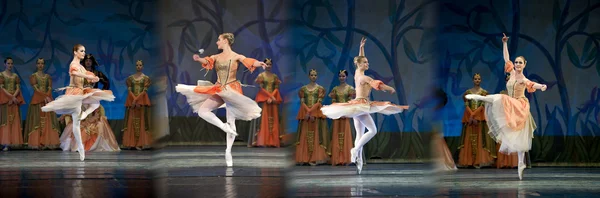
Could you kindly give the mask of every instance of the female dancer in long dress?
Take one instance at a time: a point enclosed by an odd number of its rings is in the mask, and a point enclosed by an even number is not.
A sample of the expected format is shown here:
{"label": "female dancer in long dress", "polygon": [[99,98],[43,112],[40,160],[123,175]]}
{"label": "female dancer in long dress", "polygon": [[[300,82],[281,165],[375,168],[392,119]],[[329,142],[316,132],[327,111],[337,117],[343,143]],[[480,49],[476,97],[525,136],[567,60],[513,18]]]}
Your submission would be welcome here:
{"label": "female dancer in long dress", "polygon": [[255,82],[260,85],[261,89],[256,96],[255,102],[262,103],[262,114],[260,124],[260,129],[256,137],[256,146],[271,147],[280,147],[280,140],[279,107],[282,101],[281,95],[279,91],[279,86],[281,81],[277,75],[271,72],[272,64],[272,60],[268,58],[264,61],[267,65],[264,72],[259,74]]}
{"label": "female dancer in long dress", "polygon": [[[84,88],[84,79],[87,79],[93,82],[97,82],[100,79],[92,73],[86,70],[79,62],[85,57],[85,47],[80,44],[76,44],[73,48],[74,57],[69,67],[70,85],[60,90],[66,89],[65,95],[61,95],[55,100],[42,107],[42,111],[47,112],[55,111],[58,114],[71,114],[73,121],[73,132],[77,145],[77,150],[79,153],[81,162],[85,159],[85,152],[81,137],[80,125],[80,121],[83,120],[91,113],[100,106],[100,100],[110,101],[114,101],[114,96],[111,91],[101,90],[89,88]],[[82,111],[82,105],[87,105],[86,111]]]}
{"label": "female dancer in long dress", "polygon": [[[375,80],[364,74],[369,67],[368,61],[364,54],[364,46],[366,39],[362,38],[360,45],[359,55],[353,59],[356,66],[355,76],[354,77],[356,89],[356,98],[350,102],[344,103],[336,103],[331,105],[325,106],[321,108],[323,114],[332,119],[337,119],[341,117],[352,117],[354,122],[356,133],[355,145],[351,150],[351,162],[356,162],[359,175],[363,166],[362,158],[362,147],[371,139],[376,135],[377,131],[376,126],[370,114],[373,113],[381,113],[387,115],[400,113],[409,107],[407,106],[399,106],[386,101],[370,101],[369,96],[372,88],[377,90],[388,91],[392,94],[395,93],[395,89],[385,84],[379,80]],[[365,133],[365,128],[369,131]]]}
{"label": "female dancer in long dress", "polygon": [[[234,141],[237,135],[235,124],[235,119],[246,120],[251,120],[260,117],[261,113],[261,109],[255,101],[243,95],[242,90],[242,85],[236,78],[239,61],[252,72],[258,67],[266,68],[266,64],[255,59],[248,58],[233,51],[230,46],[234,43],[234,35],[230,33],[223,33],[218,37],[217,46],[222,52],[218,54],[202,58],[198,54],[193,55],[194,61],[201,63],[203,68],[208,70],[212,69],[216,69],[217,75],[217,84],[209,83],[197,86],[178,84],[176,87],[176,91],[186,96],[188,102],[195,112],[203,119],[209,123],[214,125],[227,133],[226,141],[227,145],[225,156],[227,166],[230,167],[233,165],[231,153],[231,149]],[[227,123],[223,123],[212,111],[221,107],[224,104],[226,104]]]}
{"label": "female dancer in long dress", "polygon": [[126,101],[125,123],[125,127],[123,130],[123,137],[122,146],[132,148],[134,147],[139,150],[151,147],[152,139],[150,128],[150,115],[151,103],[147,92],[150,86],[151,81],[149,77],[142,72],[143,68],[143,61],[139,59],[136,63],[136,73],[131,75],[125,80],[128,88],[128,95]]}
{"label": "female dancer in long dress", "polygon": [[510,154],[511,153],[518,152],[518,174],[520,181],[522,178],[523,171],[526,167],[524,161],[524,153],[531,149],[533,133],[536,128],[536,124],[531,116],[529,102],[524,93],[526,89],[530,93],[538,89],[545,91],[548,86],[536,83],[526,78],[523,73],[527,60],[522,56],[517,57],[514,65],[510,60],[507,44],[508,38],[505,34],[502,39],[503,43],[503,54],[505,62],[505,72],[510,72],[510,80],[506,83],[508,95],[498,94],[484,96],[473,94],[466,95],[466,99],[479,100],[486,102],[485,111],[490,134],[498,143],[502,143],[499,152]]}
{"label": "female dancer in long dress", "polygon": [[10,146],[21,146],[23,143],[23,135],[21,126],[21,116],[19,106],[25,103],[24,101],[20,87],[20,79],[18,75],[12,72],[14,67],[12,58],[8,57],[3,61],[6,67],[5,71],[0,73],[0,144],[3,148],[2,151],[7,151]]}
{"label": "female dancer in long dress", "polygon": [[[469,100],[463,97],[465,103],[465,108],[462,120],[462,130],[460,138],[462,141],[458,148],[459,149],[458,164],[459,167],[467,167],[472,166],[477,168],[489,166],[493,164],[496,157],[497,150],[495,141],[489,136],[484,111],[484,102],[479,101]],[[488,92],[480,86],[482,79],[480,74],[476,73],[473,76],[474,87],[466,90],[463,96],[470,94],[476,94],[484,96],[489,94]]]}
{"label": "female dancer in long dress", "polygon": [[34,93],[30,102],[27,114],[24,131],[25,137],[24,135],[25,142],[28,142],[28,147],[35,149],[41,149],[46,148],[53,149],[59,147],[60,145],[59,137],[60,131],[57,118],[55,112],[42,112],[41,107],[53,100],[52,95],[52,79],[50,75],[44,73],[44,66],[45,62],[43,58],[39,58],[36,62],[37,72],[30,76],[30,81],[34,91]]}
{"label": "female dancer in long dress", "polygon": [[[345,165],[350,163],[350,150],[353,146],[352,137],[349,118],[340,118],[332,120],[331,129],[331,145],[330,143],[329,148],[331,155],[331,163],[333,166],[338,165]],[[345,103],[350,101],[354,99],[356,94],[354,87],[346,83],[346,79],[349,73],[345,70],[341,70],[338,74],[340,85],[336,86],[330,91],[329,96],[333,103]]]}
{"label": "female dancer in long dress", "polygon": [[301,104],[296,118],[298,122],[295,159],[297,164],[303,165],[304,164],[317,165],[326,163],[329,157],[327,151],[328,146],[330,139],[329,132],[327,129],[327,118],[320,110],[324,98],[326,94],[325,88],[317,84],[316,82],[318,75],[317,71],[312,68],[309,72],[310,83],[301,87],[298,93]]}

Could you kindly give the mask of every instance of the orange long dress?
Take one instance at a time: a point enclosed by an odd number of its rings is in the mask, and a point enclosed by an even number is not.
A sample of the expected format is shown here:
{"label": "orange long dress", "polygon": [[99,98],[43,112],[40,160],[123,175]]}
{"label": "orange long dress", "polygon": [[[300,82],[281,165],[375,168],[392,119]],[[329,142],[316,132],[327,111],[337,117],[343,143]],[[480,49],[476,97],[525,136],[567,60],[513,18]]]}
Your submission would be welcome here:
{"label": "orange long dress", "polygon": [[36,149],[39,148],[48,148],[52,149],[60,147],[59,137],[60,133],[60,126],[59,128],[57,117],[55,112],[42,112],[40,108],[48,103],[44,100],[48,98],[52,99],[52,78],[47,74],[42,75],[32,74],[30,77],[30,83],[34,89],[34,93],[29,106],[24,131],[24,138],[30,148]]}
{"label": "orange long dress", "polygon": [[[461,136],[462,143],[459,147],[460,150],[458,160],[458,167],[465,167],[472,166],[476,167],[491,166],[494,162],[497,152],[496,143],[488,133],[488,128],[486,123],[484,103],[480,101],[468,100],[465,99],[465,111],[462,120],[463,126]],[[487,95],[488,92],[482,89],[477,93],[472,93],[470,89],[466,91],[465,95],[472,94]],[[471,116],[478,122],[476,123],[468,123]]]}
{"label": "orange long dress", "polygon": [[21,91],[16,95],[17,103],[9,104],[9,102],[12,98],[12,96],[6,94],[13,94],[20,89],[20,80],[18,76],[14,72],[11,76],[7,76],[2,72],[0,75],[0,145],[7,146],[21,146],[23,143],[23,136],[21,122],[21,118],[19,106],[25,103]]}
{"label": "orange long dress", "polygon": [[[350,158],[351,156],[350,151],[353,147],[353,140],[351,132],[352,128],[350,122],[350,118],[341,117],[341,118],[332,120],[332,125],[331,130],[332,138],[331,143],[329,148],[329,152],[331,156],[331,165],[345,165],[351,162]],[[329,96],[332,100],[332,103],[345,103],[351,101],[357,95],[353,87],[349,85],[343,87],[337,86],[332,89]]]}
{"label": "orange long dress", "polygon": [[[329,133],[327,130],[326,116],[321,111],[322,101],[325,95],[325,90],[321,85],[311,90],[307,86],[303,86],[299,91],[299,95],[301,102],[301,106],[297,116],[299,123],[297,133],[297,137],[295,158],[297,163],[308,163],[313,165],[326,163],[328,159],[328,156],[326,152],[327,148],[327,144],[329,141]],[[312,120],[306,118],[307,114],[316,118]]]}
{"label": "orange long dress", "polygon": [[[260,129],[257,135],[256,140],[256,146],[263,146],[280,147],[280,135],[279,112],[279,105],[281,104],[282,100],[281,96],[279,92],[279,85],[281,82],[276,74],[264,72],[259,74],[256,81],[260,86],[261,88],[255,99],[256,103],[262,103],[262,112],[260,125]],[[266,102],[271,98],[275,99],[270,104]]]}
{"label": "orange long dress", "polygon": [[[150,109],[151,105],[147,90],[149,87],[151,82],[148,76],[144,75],[136,79],[133,75],[128,77],[126,81],[129,93],[126,100],[125,126],[123,136],[123,140],[122,145],[125,147],[136,147],[147,148],[151,147],[152,142],[152,138],[150,130]],[[139,105],[139,107],[135,107],[134,102]]]}

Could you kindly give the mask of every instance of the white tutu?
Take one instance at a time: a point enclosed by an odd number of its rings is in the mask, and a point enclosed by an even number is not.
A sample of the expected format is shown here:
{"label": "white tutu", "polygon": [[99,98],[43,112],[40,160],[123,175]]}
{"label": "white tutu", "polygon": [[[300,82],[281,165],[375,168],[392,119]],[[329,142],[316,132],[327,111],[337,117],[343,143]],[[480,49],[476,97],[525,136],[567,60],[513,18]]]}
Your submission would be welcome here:
{"label": "white tutu", "polygon": [[329,118],[334,119],[338,119],[342,117],[352,118],[357,116],[366,114],[379,113],[387,115],[397,114],[402,112],[406,109],[408,109],[408,106],[401,106],[393,104],[389,102],[381,101],[374,101],[372,102],[364,100],[359,99],[357,100],[353,100],[349,102],[345,103],[336,103],[329,105],[323,106],[321,109],[322,113]]}
{"label": "white tutu", "polygon": [[58,114],[71,114],[74,112],[84,104],[89,104],[98,103],[103,100],[106,101],[114,101],[115,97],[110,91],[106,91],[94,89],[92,88],[90,92],[83,95],[62,95],[57,98],[49,103],[42,107],[41,110],[45,112],[55,112]]}
{"label": "white tutu", "polygon": [[492,138],[501,144],[499,152],[510,154],[510,153],[521,152],[526,152],[531,150],[533,134],[534,130],[538,127],[530,114],[525,122],[525,126],[520,130],[515,130],[509,127],[507,118],[505,114],[503,103],[500,97],[496,97],[492,103],[485,103],[485,113],[487,120],[487,124],[489,128],[489,133]]}
{"label": "white tutu", "polygon": [[[257,118],[261,116],[261,112],[262,110],[255,101],[231,89],[225,89],[215,94],[221,97],[221,99],[226,103],[218,108],[226,108],[227,111],[233,113],[236,119],[249,121]],[[192,108],[196,114],[200,110],[203,103],[214,94],[203,94],[195,92],[193,91],[197,86],[191,85],[178,84],[175,88],[177,92],[178,92],[186,97],[187,101]],[[207,83],[207,81],[199,81],[200,86],[215,86],[211,83]]]}

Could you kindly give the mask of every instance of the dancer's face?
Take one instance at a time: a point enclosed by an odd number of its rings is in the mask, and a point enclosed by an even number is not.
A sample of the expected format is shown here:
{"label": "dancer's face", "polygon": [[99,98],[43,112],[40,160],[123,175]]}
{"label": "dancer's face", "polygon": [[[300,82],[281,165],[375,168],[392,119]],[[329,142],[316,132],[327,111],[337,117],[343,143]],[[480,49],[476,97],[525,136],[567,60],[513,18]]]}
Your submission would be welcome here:
{"label": "dancer's face", "polygon": [[475,75],[473,78],[473,82],[475,86],[480,86],[481,81],[482,81],[480,76],[479,75]]}
{"label": "dancer's face", "polygon": [[229,45],[228,41],[226,41],[228,40],[222,37],[224,36],[219,36],[217,42],[216,42],[218,49],[223,49],[224,46]]}
{"label": "dancer's face", "polygon": [[311,82],[316,82],[317,78],[317,72],[315,71],[311,71],[309,74],[309,78]]}
{"label": "dancer's face", "polygon": [[85,65],[85,67],[91,67],[92,65],[92,60],[90,59],[86,59],[84,63]]}
{"label": "dancer's face", "polygon": [[45,63],[43,59],[39,59],[38,61],[37,59],[36,66],[36,67],[38,71],[42,71],[44,67]]}
{"label": "dancer's face", "polygon": [[345,82],[347,77],[345,73],[341,72],[343,73],[339,73],[338,77],[340,82]]}
{"label": "dancer's face", "polygon": [[267,71],[271,71],[272,67],[272,63],[270,62],[268,63],[266,63],[265,71],[266,70]]}
{"label": "dancer's face", "polygon": [[368,70],[369,68],[369,63],[367,58],[365,58],[363,59],[358,61],[357,67],[361,70]]}
{"label": "dancer's face", "polygon": [[74,56],[78,58],[79,59],[83,59],[85,55],[85,47],[82,46],[80,47],[74,52]]}
{"label": "dancer's face", "polygon": [[14,64],[13,66],[13,61],[12,59],[8,59],[5,64],[6,68],[6,70],[11,71],[12,71]]}
{"label": "dancer's face", "polygon": [[517,59],[516,57],[515,64],[515,70],[519,71],[523,71],[524,67],[525,69],[526,64],[524,59],[520,57],[518,57]]}
{"label": "dancer's face", "polygon": [[143,63],[139,61],[137,61],[136,64],[136,70],[137,72],[141,72],[143,69]]}

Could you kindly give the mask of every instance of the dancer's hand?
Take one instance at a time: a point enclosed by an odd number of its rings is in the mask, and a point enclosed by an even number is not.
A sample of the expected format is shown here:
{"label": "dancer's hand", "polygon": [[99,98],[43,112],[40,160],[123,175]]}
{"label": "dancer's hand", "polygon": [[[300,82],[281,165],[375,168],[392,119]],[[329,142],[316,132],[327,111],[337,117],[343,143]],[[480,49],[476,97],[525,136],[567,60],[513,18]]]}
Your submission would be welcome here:
{"label": "dancer's hand", "polygon": [[366,42],[366,38],[364,37],[361,38],[360,47],[363,48],[364,48],[364,46]]}
{"label": "dancer's hand", "polygon": [[506,43],[507,42],[509,37],[507,37],[503,32],[503,35],[502,42]]}
{"label": "dancer's hand", "polygon": [[396,92],[394,88],[389,86],[385,85],[384,90],[385,90],[389,92],[391,93],[389,94],[394,94]]}
{"label": "dancer's hand", "polygon": [[201,60],[200,56],[198,54],[194,54],[193,56],[193,60],[197,62],[200,62]]}
{"label": "dancer's hand", "polygon": [[90,79],[93,83],[100,81],[98,80],[100,79],[96,76],[94,76],[94,77]]}
{"label": "dancer's hand", "polygon": [[541,88],[542,91],[546,91],[547,87],[547,85],[543,84]]}
{"label": "dancer's hand", "polygon": [[267,69],[266,68],[267,65],[263,62],[258,61],[254,62],[253,66],[256,67],[262,67],[263,69]]}

